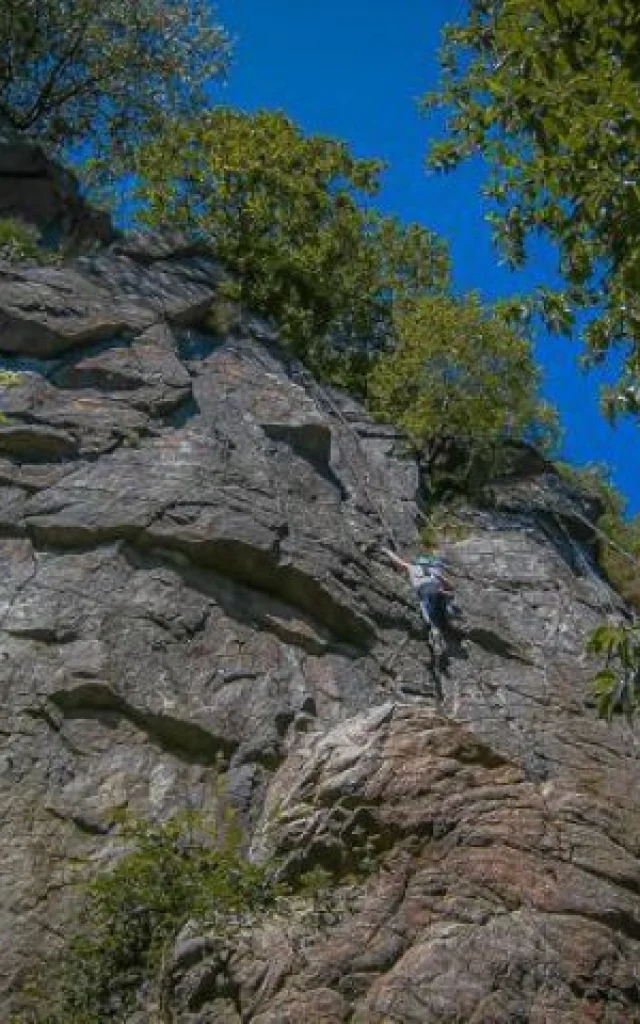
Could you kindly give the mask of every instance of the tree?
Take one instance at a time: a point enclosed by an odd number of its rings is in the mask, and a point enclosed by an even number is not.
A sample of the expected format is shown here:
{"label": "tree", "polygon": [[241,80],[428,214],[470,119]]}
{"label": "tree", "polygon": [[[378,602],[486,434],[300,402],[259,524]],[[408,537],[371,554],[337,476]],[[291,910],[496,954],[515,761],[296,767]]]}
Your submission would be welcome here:
{"label": "tree", "polygon": [[640,413],[640,108],[640,7],[636,0],[469,0],[467,21],[446,29],[442,60],[443,76],[440,90],[426,98],[427,107],[442,106],[448,111],[447,138],[431,148],[430,164],[447,171],[475,152],[482,154],[492,170],[487,194],[494,203],[492,217],[498,238],[513,266],[525,261],[527,238],[539,232],[557,244],[566,287],[563,294],[540,290],[535,305],[553,329],[571,330],[578,315],[586,313],[586,365],[599,363],[618,346],[623,353],[622,370],[615,387],[605,394],[605,408],[611,416],[623,411]]}
{"label": "tree", "polygon": [[485,310],[475,295],[460,300],[444,296],[427,296],[410,303],[396,313],[397,346],[379,360],[370,377],[368,389],[370,407],[378,417],[394,422],[405,431],[419,450],[430,440],[440,437],[470,440],[517,438],[552,447],[557,436],[556,414],[538,396],[539,375],[528,342],[510,327],[498,310]]}
{"label": "tree", "polygon": [[395,219],[381,217],[365,204],[378,191],[382,162],[356,159],[344,143],[317,136],[306,136],[282,113],[260,112],[252,116],[220,107],[191,121],[175,120],[162,135],[140,148],[134,168],[139,180],[140,219],[147,225],[172,224],[209,239],[222,263],[237,280],[237,296],[245,306],[275,318],[286,341],[318,369],[338,352],[347,358],[370,355],[384,343],[392,326],[392,311],[399,298],[445,288],[448,281],[448,258],[444,244],[420,225],[401,226]]}
{"label": "tree", "polygon": [[623,713],[629,720],[635,715],[640,704],[640,627],[636,624],[625,623],[620,625],[603,624],[595,630],[589,641],[588,650],[605,658],[604,665],[591,682],[598,704],[599,715],[610,720],[614,714]]}
{"label": "tree", "polygon": [[112,172],[115,158],[130,151],[134,144],[155,135],[166,114],[189,115],[207,103],[206,86],[223,71],[228,59],[228,40],[216,19],[210,0],[100,0],[1,0],[0,11],[0,116],[16,129],[57,149],[69,149],[90,139],[94,156],[108,154]]}

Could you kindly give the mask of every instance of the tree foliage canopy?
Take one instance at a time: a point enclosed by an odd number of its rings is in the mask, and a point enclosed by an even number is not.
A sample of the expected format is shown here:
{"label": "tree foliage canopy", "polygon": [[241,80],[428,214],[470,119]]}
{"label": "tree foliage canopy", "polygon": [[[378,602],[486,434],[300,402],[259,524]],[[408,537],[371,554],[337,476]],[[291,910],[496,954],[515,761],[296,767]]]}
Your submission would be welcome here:
{"label": "tree foliage canopy", "polygon": [[601,362],[614,346],[622,347],[625,359],[616,387],[605,396],[607,412],[640,411],[640,104],[640,5],[634,0],[470,0],[466,23],[447,28],[442,57],[443,76],[440,91],[426,98],[426,106],[443,106],[448,109],[447,138],[431,148],[430,164],[447,171],[472,154],[481,152],[493,172],[487,192],[494,202],[493,220],[499,240],[513,266],[524,263],[526,238],[540,231],[557,244],[566,287],[563,294],[541,290],[534,308],[541,309],[552,329],[571,330],[577,313],[589,310],[585,332],[587,363]]}
{"label": "tree foliage canopy", "polygon": [[228,60],[228,40],[216,19],[210,0],[100,0],[1,0],[0,11],[0,114],[15,128],[54,147],[67,149],[90,139],[95,154],[108,154],[111,160],[141,140],[155,134],[164,115],[191,115],[206,103],[205,86],[223,70]]}
{"label": "tree foliage canopy", "polygon": [[538,394],[539,374],[534,362],[529,343],[512,329],[498,311],[485,310],[476,296],[471,295],[461,300],[444,296],[427,296],[408,304],[396,313],[397,346],[379,360],[369,379],[369,401],[373,413],[400,426],[419,448],[431,437],[441,435],[468,439],[509,437],[528,440],[551,447],[557,438],[557,423],[554,411],[541,401]]}
{"label": "tree foliage canopy", "polygon": [[366,205],[377,192],[382,162],[356,159],[344,143],[318,136],[306,136],[282,113],[260,112],[252,116],[220,107],[192,121],[175,121],[165,132],[139,150],[135,169],[139,180],[138,198],[142,201],[141,221],[149,225],[170,224],[198,233],[211,241],[221,262],[237,277],[239,297],[247,307],[275,317],[285,339],[302,355],[317,356],[329,346],[344,351],[373,353],[386,339],[392,327],[392,311],[398,300],[445,288],[448,281],[448,257],[444,243],[419,225],[402,226],[394,219],[380,216]]}

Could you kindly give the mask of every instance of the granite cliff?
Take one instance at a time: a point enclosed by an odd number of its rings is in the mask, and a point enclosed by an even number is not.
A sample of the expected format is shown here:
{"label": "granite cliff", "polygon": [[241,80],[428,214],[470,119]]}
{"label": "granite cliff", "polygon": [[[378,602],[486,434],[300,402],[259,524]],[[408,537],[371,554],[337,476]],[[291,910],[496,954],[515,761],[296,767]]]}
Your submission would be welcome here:
{"label": "granite cliff", "polygon": [[[493,501],[457,507],[458,536],[446,542],[461,611],[447,661],[436,672],[412,594],[380,554],[391,533],[406,551],[419,543],[421,497],[430,484],[395,430],[376,424],[346,395],[321,389],[281,347],[271,326],[219,299],[223,274],[209,252],[168,236],[118,238],[64,189],[39,152],[7,139],[0,149],[0,189],[12,197],[2,208],[94,244],[56,266],[0,266],[0,354],[18,379],[4,394],[0,430],[0,830],[0,1020],[7,1021],[20,986],[61,944],[73,918],[76,865],[98,870],[118,852],[109,821],[114,805],[162,819],[187,806],[209,813],[217,801],[220,770],[255,859],[277,854],[292,872],[324,866],[336,877],[335,913],[267,917],[231,949],[197,921],[175,949],[168,973],[171,1019],[184,1024],[328,1024],[545,1022],[626,1024],[640,1020],[640,808],[637,736],[627,726],[600,722],[588,697],[584,639],[618,597],[592,570],[596,539],[584,524],[594,513],[535,451],[514,445],[492,484]],[[340,883],[367,856],[373,864],[365,880]]]}

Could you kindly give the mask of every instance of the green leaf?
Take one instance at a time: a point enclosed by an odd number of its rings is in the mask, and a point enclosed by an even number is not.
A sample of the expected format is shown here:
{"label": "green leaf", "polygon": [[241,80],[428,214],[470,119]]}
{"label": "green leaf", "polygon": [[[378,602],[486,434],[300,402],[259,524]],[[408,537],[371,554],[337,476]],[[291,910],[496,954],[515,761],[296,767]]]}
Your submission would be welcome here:
{"label": "green leaf", "polygon": [[606,624],[596,628],[588,643],[588,650],[592,653],[606,655],[606,664],[595,676],[592,681],[592,688],[598,702],[598,711],[601,716],[610,719],[617,713],[622,713],[630,719],[636,710],[640,701],[640,627],[633,624],[625,624],[614,626]]}

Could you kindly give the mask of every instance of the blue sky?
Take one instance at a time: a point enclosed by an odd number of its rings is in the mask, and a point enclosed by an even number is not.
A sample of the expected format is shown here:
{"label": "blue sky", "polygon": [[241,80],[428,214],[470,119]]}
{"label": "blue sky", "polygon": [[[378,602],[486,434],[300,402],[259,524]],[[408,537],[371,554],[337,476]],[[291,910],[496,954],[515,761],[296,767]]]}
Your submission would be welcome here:
{"label": "blue sky", "polygon": [[[406,220],[416,220],[445,236],[451,247],[456,291],[477,290],[488,300],[525,290],[542,281],[554,283],[554,254],[539,246],[526,270],[515,275],[499,264],[499,255],[493,246],[480,193],[483,171],[479,161],[445,177],[425,171],[424,154],[436,124],[419,115],[416,99],[438,82],[437,54],[441,25],[462,15],[465,0],[403,0],[394,4],[382,0],[221,0],[216,4],[222,21],[235,39],[235,57],[229,80],[217,98],[246,110],[265,108],[286,110],[306,131],[333,135],[349,142],[358,156],[379,156],[390,164],[378,206]],[[544,368],[544,394],[559,406],[565,433],[563,456],[575,463],[606,462],[611,468],[613,480],[629,499],[629,512],[640,511],[640,474],[638,470],[638,427],[628,422],[611,429],[598,412],[597,376],[586,377],[576,369],[576,345],[543,335],[536,348]]]}

